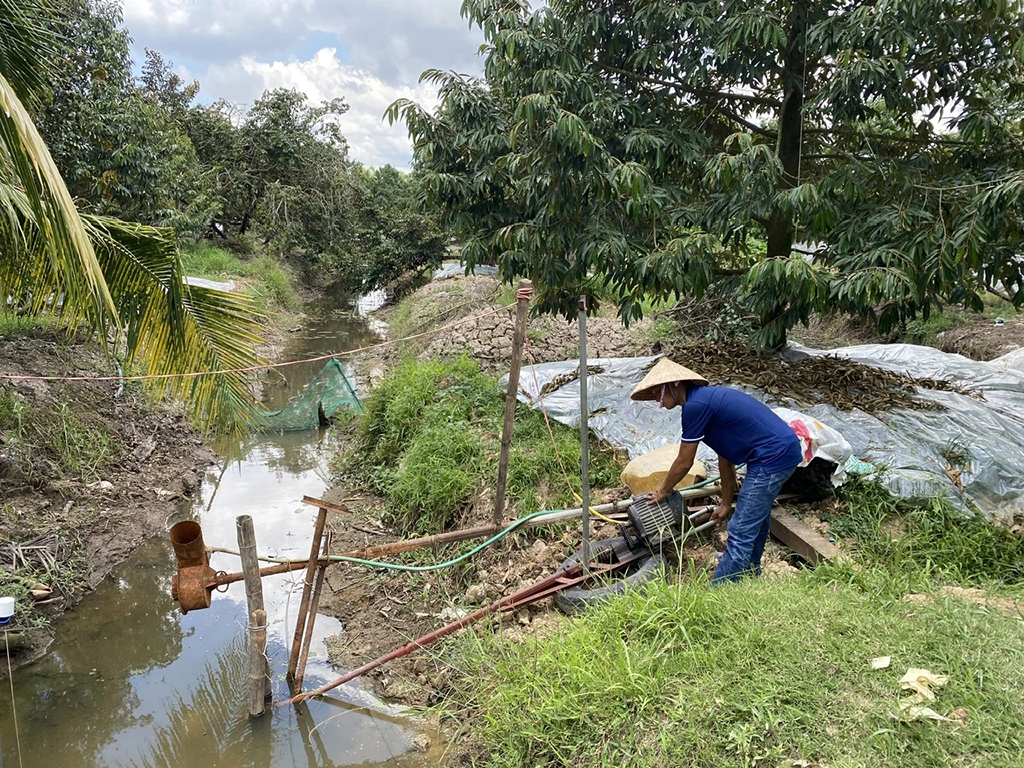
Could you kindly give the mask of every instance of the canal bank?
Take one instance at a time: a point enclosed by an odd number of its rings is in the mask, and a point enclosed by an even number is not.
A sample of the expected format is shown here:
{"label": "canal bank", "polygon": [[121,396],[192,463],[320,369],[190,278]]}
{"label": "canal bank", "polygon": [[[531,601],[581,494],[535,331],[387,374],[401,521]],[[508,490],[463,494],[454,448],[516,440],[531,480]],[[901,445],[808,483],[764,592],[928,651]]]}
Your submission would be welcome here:
{"label": "canal bank", "polygon": [[[13,674],[15,707],[0,708],[3,755],[13,762],[19,740],[23,765],[52,768],[100,766],[345,766],[349,765],[420,766],[434,764],[437,739],[391,708],[355,688],[346,688],[343,700],[312,702],[305,707],[274,710],[252,722],[246,715],[248,673],[244,591],[240,583],[214,598],[212,608],[182,616],[168,593],[174,566],[169,544],[161,537],[141,548],[74,609],[53,622],[56,639],[43,659]],[[166,523],[192,518],[202,523],[207,544],[234,546],[236,515],[253,515],[260,551],[285,558],[307,555],[314,511],[299,502],[304,494],[316,495],[328,487],[326,432],[312,431],[252,436],[237,444],[219,446],[220,460],[207,471],[192,499],[181,501]],[[373,304],[335,296],[310,307],[304,324],[287,334],[279,358],[291,360],[354,349],[380,339],[369,318]],[[287,696],[283,676],[301,585],[301,575],[267,578],[263,586],[270,620],[268,646],[276,699]],[[320,369],[317,365],[289,367],[263,385],[263,404],[277,410]],[[339,621],[320,616],[306,676],[309,685],[328,680],[334,674],[326,662],[323,638],[342,629]],[[234,570],[238,559],[215,554],[213,568]]]}

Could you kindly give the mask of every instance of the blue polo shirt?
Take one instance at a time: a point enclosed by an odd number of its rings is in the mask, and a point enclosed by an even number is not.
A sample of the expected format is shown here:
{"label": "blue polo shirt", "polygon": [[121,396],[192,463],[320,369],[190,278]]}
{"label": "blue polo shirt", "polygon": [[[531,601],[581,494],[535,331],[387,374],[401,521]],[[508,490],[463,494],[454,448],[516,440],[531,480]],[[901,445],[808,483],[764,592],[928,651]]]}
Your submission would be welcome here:
{"label": "blue polo shirt", "polygon": [[749,470],[758,469],[774,472],[791,469],[802,461],[802,450],[800,442],[791,427],[763,403],[740,391],[714,386],[690,385],[682,411],[682,442],[703,442],[718,454],[737,465],[746,463]]}

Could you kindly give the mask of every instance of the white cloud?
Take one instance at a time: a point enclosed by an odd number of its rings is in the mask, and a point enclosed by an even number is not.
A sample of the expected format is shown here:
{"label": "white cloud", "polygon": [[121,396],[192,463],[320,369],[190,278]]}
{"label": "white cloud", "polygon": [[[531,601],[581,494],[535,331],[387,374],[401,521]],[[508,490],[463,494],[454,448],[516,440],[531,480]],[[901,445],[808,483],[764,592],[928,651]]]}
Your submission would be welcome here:
{"label": "white cloud", "polygon": [[404,126],[390,127],[380,121],[385,108],[397,98],[406,97],[432,107],[437,97],[432,89],[416,84],[423,69],[433,68],[479,74],[483,65],[476,53],[483,38],[479,28],[470,28],[459,12],[462,0],[123,0],[124,21],[134,41],[137,60],[143,48],[151,48],[200,79],[202,100],[212,102],[221,99],[248,106],[269,87],[297,88],[315,101],[342,95],[352,107],[340,120],[354,158],[368,165],[389,163],[407,167],[411,151]]}
{"label": "white cloud", "polygon": [[261,60],[310,56],[315,48],[334,43],[324,37],[335,37],[346,61],[372,72],[384,82],[413,82],[425,68],[434,67],[477,72],[481,68],[475,54],[482,39],[479,29],[471,29],[460,15],[461,0],[124,0],[124,19],[138,46],[154,48],[170,59],[183,58],[208,64],[232,62],[245,54]]}
{"label": "white cloud", "polygon": [[350,157],[372,167],[389,163],[400,168],[408,168],[411,158],[411,147],[404,124],[389,125],[381,119],[387,107],[399,98],[409,98],[429,109],[433,109],[437,100],[436,90],[429,86],[388,84],[368,71],[341,63],[334,48],[323,48],[307,61],[263,62],[248,56],[228,65],[214,65],[201,80],[205,89],[211,87],[217,92],[230,92],[237,95],[232,101],[248,104],[260,96],[265,89],[292,88],[304,92],[313,103],[341,96],[350,106],[349,111],[337,120],[350,145]]}

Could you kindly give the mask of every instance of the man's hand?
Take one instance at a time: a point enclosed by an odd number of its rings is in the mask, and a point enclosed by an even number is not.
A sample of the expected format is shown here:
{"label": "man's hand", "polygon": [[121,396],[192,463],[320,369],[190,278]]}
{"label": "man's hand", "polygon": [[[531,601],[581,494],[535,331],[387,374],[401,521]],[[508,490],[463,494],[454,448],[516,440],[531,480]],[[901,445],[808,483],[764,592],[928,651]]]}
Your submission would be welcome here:
{"label": "man's hand", "polygon": [[660,488],[657,491],[644,494],[644,499],[650,503],[656,503],[661,501],[671,494],[671,489],[667,490]]}
{"label": "man's hand", "polygon": [[724,503],[717,506],[711,514],[711,520],[715,520],[718,524],[718,528],[724,526],[732,515],[733,511],[733,506],[730,502],[729,504]]}

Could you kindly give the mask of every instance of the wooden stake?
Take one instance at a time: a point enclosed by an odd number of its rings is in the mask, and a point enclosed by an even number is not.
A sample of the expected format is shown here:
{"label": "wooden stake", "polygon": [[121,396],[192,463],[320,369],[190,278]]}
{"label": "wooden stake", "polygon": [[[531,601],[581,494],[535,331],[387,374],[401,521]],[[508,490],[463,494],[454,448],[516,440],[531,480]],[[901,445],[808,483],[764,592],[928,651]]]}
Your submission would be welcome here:
{"label": "wooden stake", "polygon": [[317,515],[311,547],[296,624],[295,633],[291,650],[286,678],[290,682],[294,681],[306,622],[308,617],[308,613],[310,596],[318,563],[318,556],[321,545],[326,519],[327,509],[320,508]]}
{"label": "wooden stake", "polygon": [[499,470],[497,479],[495,505],[493,520],[495,525],[500,525],[504,517],[504,510],[510,448],[514,424],[514,417],[518,391],[523,352],[525,344],[526,324],[530,301],[528,291],[532,291],[532,282],[528,280],[521,280],[517,294],[516,311],[509,377],[506,397],[500,454]]}
{"label": "wooden stake", "polygon": [[592,558],[590,535],[590,496],[589,473],[589,416],[588,393],[587,312],[586,296],[582,294],[579,298],[578,316],[579,332],[579,369],[580,403],[581,481],[582,523],[582,556],[584,568],[588,568]]}
{"label": "wooden stake", "polygon": [[257,717],[265,713],[266,691],[269,683],[269,679],[266,673],[267,663],[266,651],[267,633],[267,614],[265,610],[260,609],[250,613],[250,644],[251,654],[250,675],[251,693],[249,713],[251,717]]}
{"label": "wooden stake", "polygon": [[[249,514],[236,517],[236,532],[247,601],[247,615],[251,620],[256,611],[265,612],[264,600],[253,521]],[[261,686],[261,696],[270,697],[270,678],[269,661],[262,651],[259,656],[260,664],[260,675],[263,682]],[[250,645],[255,645],[255,636],[252,637]],[[265,626],[266,622],[265,617],[260,626]],[[264,628],[264,647],[266,633]],[[250,630],[254,629],[252,624]]]}
{"label": "wooden stake", "polygon": [[[304,674],[309,654],[317,611],[328,560],[317,567],[316,579],[312,592],[302,648],[293,687],[297,691],[301,691]],[[331,536],[329,532],[324,538],[323,550],[322,554],[326,557],[329,553],[331,541]]]}

